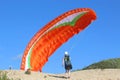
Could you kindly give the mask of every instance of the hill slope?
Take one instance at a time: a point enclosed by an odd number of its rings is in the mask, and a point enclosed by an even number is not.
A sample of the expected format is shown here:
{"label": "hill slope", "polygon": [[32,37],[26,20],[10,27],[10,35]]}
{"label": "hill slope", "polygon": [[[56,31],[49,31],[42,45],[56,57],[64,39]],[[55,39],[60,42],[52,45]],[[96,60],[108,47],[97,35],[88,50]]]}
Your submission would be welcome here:
{"label": "hill slope", "polygon": [[97,63],[91,64],[90,66],[83,68],[83,70],[90,69],[120,69],[120,58],[116,58],[114,59],[110,59],[101,61]]}
{"label": "hill slope", "polygon": [[[33,72],[29,75],[25,74],[25,72],[21,70],[11,70],[1,71],[3,72],[7,72],[7,75],[10,80],[120,80],[120,69],[103,69],[105,70],[97,69],[92,69],[90,70],[86,70],[76,71],[71,73],[71,77],[70,79],[66,79],[66,75],[64,73],[62,74],[53,74],[43,73],[37,72]],[[13,79],[10,79],[11,78]]]}

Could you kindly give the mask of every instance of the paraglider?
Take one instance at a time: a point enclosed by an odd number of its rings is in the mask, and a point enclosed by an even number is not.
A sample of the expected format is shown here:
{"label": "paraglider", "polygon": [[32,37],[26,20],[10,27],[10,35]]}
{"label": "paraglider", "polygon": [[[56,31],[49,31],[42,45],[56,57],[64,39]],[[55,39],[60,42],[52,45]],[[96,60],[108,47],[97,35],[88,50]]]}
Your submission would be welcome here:
{"label": "paraglider", "polygon": [[86,28],[90,23],[96,19],[96,15],[94,11],[92,9],[88,8],[79,8],[77,9],[71,10],[59,16],[50,22],[41,29],[36,33],[28,44],[24,52],[22,59],[21,66],[20,68],[23,70],[31,69],[33,71],[42,71],[42,68],[46,62],[47,62],[49,57],[64,43],[70,39],[70,38],[76,34],[77,34]]}

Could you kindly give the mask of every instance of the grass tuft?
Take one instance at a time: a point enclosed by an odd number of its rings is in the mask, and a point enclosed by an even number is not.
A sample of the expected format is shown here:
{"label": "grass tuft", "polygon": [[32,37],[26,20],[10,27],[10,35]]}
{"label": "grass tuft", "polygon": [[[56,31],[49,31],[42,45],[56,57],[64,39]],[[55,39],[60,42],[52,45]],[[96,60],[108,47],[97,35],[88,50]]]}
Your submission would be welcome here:
{"label": "grass tuft", "polygon": [[7,75],[7,72],[4,72],[4,74],[1,70],[0,72],[0,80],[12,80],[14,79],[9,79]]}

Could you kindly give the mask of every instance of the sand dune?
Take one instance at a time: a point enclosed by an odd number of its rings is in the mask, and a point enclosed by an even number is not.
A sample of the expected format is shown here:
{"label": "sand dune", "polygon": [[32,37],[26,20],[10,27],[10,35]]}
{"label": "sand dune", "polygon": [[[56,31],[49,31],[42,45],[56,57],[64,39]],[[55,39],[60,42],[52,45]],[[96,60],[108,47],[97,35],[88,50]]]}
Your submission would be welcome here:
{"label": "sand dune", "polygon": [[102,69],[104,70],[98,69],[95,69],[91,70],[86,70],[76,71],[71,73],[71,77],[70,79],[66,79],[66,75],[64,74],[51,74],[43,73],[35,72],[31,72],[31,73],[30,75],[26,74],[25,73],[24,71],[20,70],[4,70],[7,72],[7,76],[10,78],[13,78],[15,80],[120,80],[120,69]]}

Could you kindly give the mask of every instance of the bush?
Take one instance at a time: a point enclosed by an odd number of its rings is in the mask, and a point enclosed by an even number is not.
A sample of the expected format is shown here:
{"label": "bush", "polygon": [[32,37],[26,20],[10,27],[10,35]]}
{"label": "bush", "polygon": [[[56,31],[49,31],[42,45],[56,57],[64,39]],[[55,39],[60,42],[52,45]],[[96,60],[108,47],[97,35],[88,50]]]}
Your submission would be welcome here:
{"label": "bush", "polygon": [[26,72],[25,70],[25,74],[31,74],[31,70],[29,69],[28,68]]}
{"label": "bush", "polygon": [[14,79],[9,79],[7,76],[7,72],[3,73],[4,72],[0,71],[0,80],[12,80]]}

